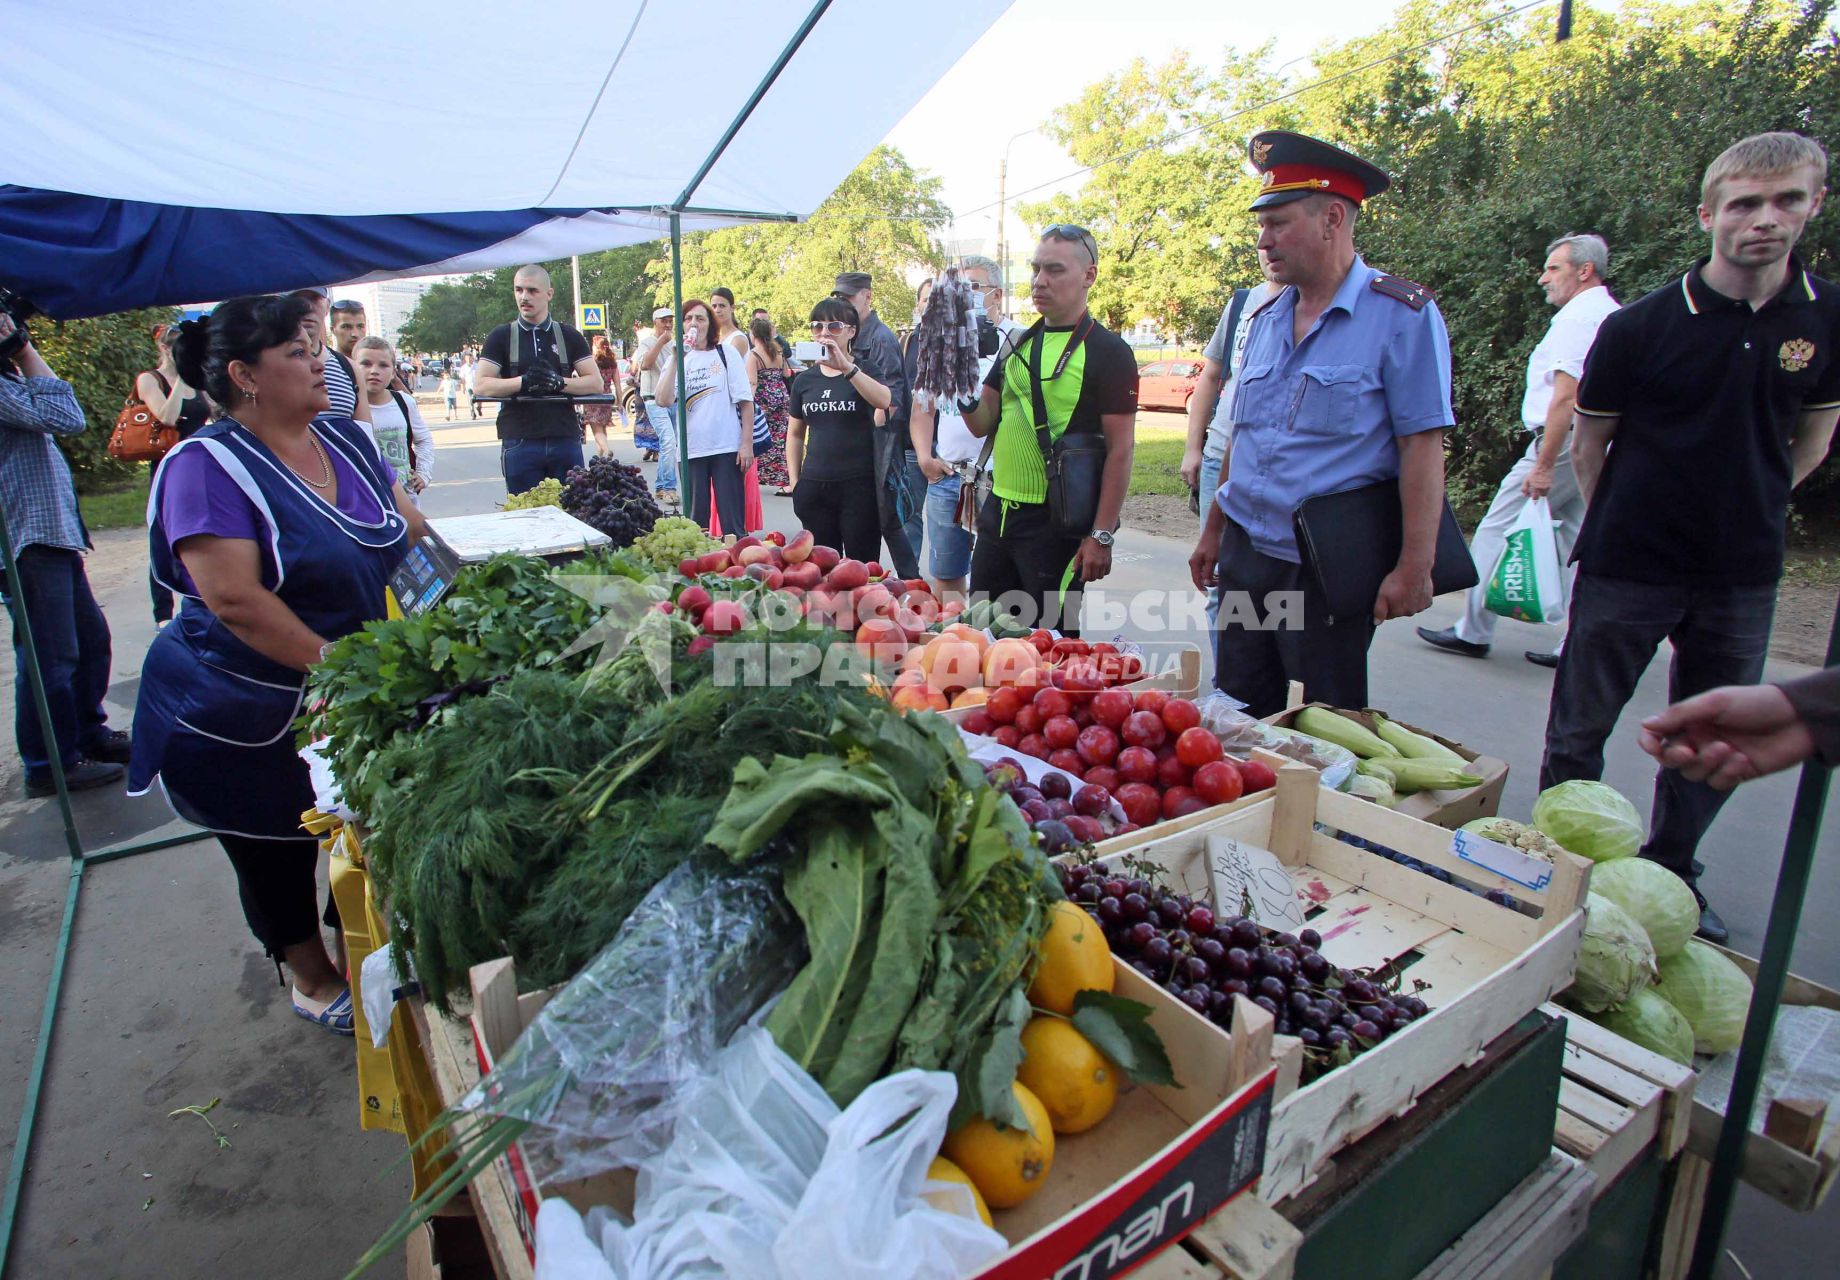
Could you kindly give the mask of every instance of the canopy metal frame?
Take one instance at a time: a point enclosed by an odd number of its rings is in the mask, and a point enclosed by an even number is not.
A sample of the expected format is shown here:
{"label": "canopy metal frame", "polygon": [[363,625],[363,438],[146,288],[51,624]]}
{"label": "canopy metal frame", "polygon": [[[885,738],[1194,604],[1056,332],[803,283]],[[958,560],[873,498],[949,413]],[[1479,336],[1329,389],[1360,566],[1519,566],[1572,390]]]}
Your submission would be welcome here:
{"label": "canopy metal frame", "polygon": [[[212,832],[196,829],[176,835],[86,853],[78,832],[60,759],[54,748],[51,765],[70,869],[65,908],[46,994],[32,1067],[28,1079],[5,1189],[0,1195],[0,1278],[4,1278],[24,1185],[41,1093],[53,1043],[64,973],[86,867],[211,838]],[[677,198],[654,212],[668,217],[671,243],[673,311],[682,316],[682,218],[686,215],[717,216],[757,222],[799,222],[798,214],[718,208],[691,204],[696,192],[830,7],[832,0],[817,0]],[[47,743],[57,743],[32,630],[22,595],[14,590],[12,614],[37,714]],[[677,396],[675,422],[681,473],[687,477],[687,414],[682,323],[675,326]],[[0,555],[10,582],[18,582],[14,549],[0,520]],[[688,503],[688,478],[679,482]]]}

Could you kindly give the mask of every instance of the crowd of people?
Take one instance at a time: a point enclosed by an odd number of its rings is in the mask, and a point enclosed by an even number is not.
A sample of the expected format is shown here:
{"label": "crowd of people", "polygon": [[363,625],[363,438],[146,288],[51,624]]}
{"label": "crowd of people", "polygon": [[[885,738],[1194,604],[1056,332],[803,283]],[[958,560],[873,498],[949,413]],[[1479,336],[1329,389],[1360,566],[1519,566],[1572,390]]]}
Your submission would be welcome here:
{"label": "crowd of people", "polygon": [[[156,635],[143,666],[132,736],[107,723],[110,633],[83,570],[88,538],[58,438],[86,429],[76,398],[9,315],[0,312],[0,504],[17,561],[7,596],[32,622],[45,706],[42,724],[16,626],[17,738],[30,796],[125,783],[133,795],[159,784],[177,812],[217,835],[234,867],[249,929],[290,976],[296,1013],[348,1035],[353,1021],[341,963],[324,948],[314,882],[315,845],[297,826],[313,795],[289,731],[323,646],[382,614],[388,572],[426,529],[417,502],[435,475],[435,439],[415,400],[428,364],[369,334],[362,305],[309,290],[223,301],[206,317],[160,328],[134,397],[179,437],[155,472],[148,511]],[[1832,766],[1840,752],[1840,672],[1759,689],[1792,490],[1825,459],[1840,412],[1840,288],[1806,271],[1794,247],[1824,198],[1827,157],[1809,138],[1776,132],[1738,142],[1707,168],[1698,212],[1709,253],[1670,284],[1624,306],[1609,291],[1611,247],[1595,233],[1554,238],[1537,276],[1555,316],[1529,359],[1520,416],[1529,440],[1462,558],[1483,583],[1525,503],[1544,501],[1573,573],[1562,649],[1527,657],[1556,668],[1540,785],[1601,775],[1605,741],[1662,639],[1672,642],[1671,709],[1643,723],[1642,746],[1660,761],[1646,855],[1698,889],[1697,847],[1731,785],[1812,756]],[[583,464],[588,433],[603,455],[629,378],[636,380],[635,443],[655,467],[653,487],[715,535],[763,529],[763,484],[822,542],[918,579],[922,550],[939,591],[999,599],[1038,624],[1078,634],[1083,591],[1108,576],[1132,469],[1138,375],[1133,351],[1089,311],[1100,254],[1090,231],[1060,223],[1044,228],[1029,265],[1030,326],[1008,320],[999,264],[973,257],[922,289],[905,344],[877,312],[871,275],[845,270],[808,311],[809,343],[789,344],[763,309],[741,326],[733,293],[723,288],[635,324],[630,359],[552,317],[549,274],[532,264],[514,274],[515,317],[442,363],[436,390],[452,421],[463,383],[473,411],[493,400],[504,484],[514,494]],[[1182,474],[1194,488],[1200,531],[1188,564],[1195,587],[1210,592],[1216,685],[1262,716],[1281,707],[1290,680],[1333,705],[1366,706],[1368,650],[1379,622],[1425,611],[1444,572],[1444,434],[1454,427],[1449,339],[1430,290],[1365,264],[1355,246],[1362,208],[1391,182],[1379,168],[1321,141],[1275,130],[1251,139],[1261,281],[1226,292],[1190,409]],[[945,396],[925,344],[968,298],[975,318],[976,371]],[[1485,659],[1494,625],[1479,583],[1454,627],[1418,633],[1439,651]],[[1319,528],[1312,503],[1366,493]],[[1722,941],[1726,929],[1702,895],[1701,935]]]}

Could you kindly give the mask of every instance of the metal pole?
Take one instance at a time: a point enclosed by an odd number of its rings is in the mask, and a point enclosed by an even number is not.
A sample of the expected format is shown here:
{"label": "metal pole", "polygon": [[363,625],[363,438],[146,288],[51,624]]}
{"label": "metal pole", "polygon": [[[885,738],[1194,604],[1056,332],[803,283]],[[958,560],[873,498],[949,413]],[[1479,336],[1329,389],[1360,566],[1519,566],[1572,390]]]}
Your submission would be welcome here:
{"label": "metal pole", "polygon": [[1008,278],[1006,248],[1005,207],[1006,180],[1008,144],[1000,161],[997,204],[998,210],[996,247],[997,274],[1000,281],[1004,282],[1007,296]]}
{"label": "metal pole", "polygon": [[579,256],[571,255],[571,264],[572,292],[574,309],[573,322],[579,326],[581,318],[581,303],[580,260]]}
{"label": "metal pole", "polygon": [[681,211],[673,209],[670,214],[673,302],[673,310],[677,318],[674,327],[676,398],[673,417],[678,441],[678,464],[682,510],[686,516],[694,509],[687,453],[687,419],[683,307]]}
{"label": "metal pole", "polygon": [[12,617],[16,639],[20,642],[36,713],[47,750],[52,777],[61,813],[67,850],[74,860],[82,857],[81,843],[75,824],[61,761],[62,744],[58,741],[49,707],[32,628],[26,607],[18,565],[4,519],[0,517],[0,557],[4,558],[6,580],[11,589]]}
{"label": "metal pole", "polygon": [[[1712,1164],[1689,1280],[1712,1280],[1719,1259],[1749,1135],[1750,1121],[1764,1074],[1768,1046],[1789,965],[1814,858],[1829,780],[1827,770],[1812,762],[1804,766],[1798,786],[1782,862],[1729,1097]],[[1838,601],[1825,661],[1826,667],[1840,666],[1840,605]]]}

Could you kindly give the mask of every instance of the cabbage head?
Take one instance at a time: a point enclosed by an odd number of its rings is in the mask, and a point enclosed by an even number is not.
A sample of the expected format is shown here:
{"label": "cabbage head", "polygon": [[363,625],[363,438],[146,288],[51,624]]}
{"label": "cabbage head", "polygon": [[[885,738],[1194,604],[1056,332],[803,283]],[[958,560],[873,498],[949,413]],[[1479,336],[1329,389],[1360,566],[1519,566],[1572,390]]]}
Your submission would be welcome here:
{"label": "cabbage head", "polygon": [[1568,999],[1584,1010],[1594,1013],[1619,1006],[1650,984],[1656,974],[1654,949],[1640,924],[1612,901],[1594,892],[1588,894],[1584,934],[1573,986],[1567,992]]}
{"label": "cabbage head", "polygon": [[1695,1052],[1716,1055],[1736,1049],[1741,1039],[1752,990],[1751,980],[1737,965],[1708,944],[1694,938],[1679,953],[1663,962],[1657,991],[1681,1012],[1693,1029]]}
{"label": "cabbage head", "polygon": [[1664,962],[1683,948],[1698,929],[1700,912],[1694,893],[1678,876],[1652,861],[1640,857],[1615,860],[1595,867],[1590,880],[1590,890],[1617,903],[1643,926],[1658,958]]}
{"label": "cabbage head", "polygon": [[1597,781],[1575,780],[1557,784],[1538,795],[1532,811],[1533,825],[1559,842],[1566,850],[1599,862],[1632,856],[1642,843],[1643,828],[1635,806],[1613,789]]}
{"label": "cabbage head", "polygon": [[1692,1066],[1694,1039],[1692,1028],[1683,1015],[1652,988],[1645,988],[1638,991],[1619,1008],[1590,1015],[1591,1020],[1606,1029],[1640,1046],[1685,1066]]}

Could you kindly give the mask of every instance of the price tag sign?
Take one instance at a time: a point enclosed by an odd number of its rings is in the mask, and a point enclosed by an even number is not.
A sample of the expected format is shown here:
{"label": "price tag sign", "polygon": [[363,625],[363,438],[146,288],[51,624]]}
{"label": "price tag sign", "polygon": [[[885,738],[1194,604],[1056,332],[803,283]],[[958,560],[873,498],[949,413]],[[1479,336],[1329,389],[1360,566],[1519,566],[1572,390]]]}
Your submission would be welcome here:
{"label": "price tag sign", "polygon": [[1473,833],[1459,830],[1452,833],[1451,852],[1462,861],[1482,867],[1531,890],[1544,890],[1551,883],[1553,872],[1552,864]]}
{"label": "price tag sign", "polygon": [[1273,852],[1219,835],[1208,838],[1208,862],[1217,913],[1248,916],[1271,930],[1295,933],[1305,927],[1304,910],[1288,871]]}
{"label": "price tag sign", "polygon": [[436,606],[450,589],[461,564],[460,558],[440,536],[431,529],[421,541],[411,549],[390,577],[389,586],[405,616],[415,616],[426,612]]}

